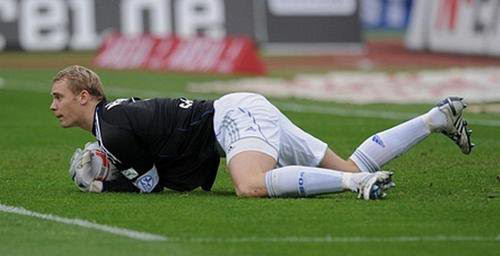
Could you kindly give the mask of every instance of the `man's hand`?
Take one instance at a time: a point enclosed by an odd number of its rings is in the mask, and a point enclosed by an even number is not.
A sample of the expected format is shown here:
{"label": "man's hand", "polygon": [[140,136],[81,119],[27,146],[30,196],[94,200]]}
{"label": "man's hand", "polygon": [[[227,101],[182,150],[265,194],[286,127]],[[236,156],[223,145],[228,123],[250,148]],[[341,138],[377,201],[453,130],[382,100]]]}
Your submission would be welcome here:
{"label": "man's hand", "polygon": [[90,183],[90,184],[88,192],[92,192],[99,193],[103,192],[103,182],[99,180],[95,180]]}
{"label": "man's hand", "polygon": [[70,176],[80,190],[86,192],[102,192],[103,186],[103,181],[107,181],[115,179],[118,174],[118,170],[111,164],[104,152],[96,142],[92,143],[88,142],[83,150],[78,148],[74,153],[71,159],[69,172]]}

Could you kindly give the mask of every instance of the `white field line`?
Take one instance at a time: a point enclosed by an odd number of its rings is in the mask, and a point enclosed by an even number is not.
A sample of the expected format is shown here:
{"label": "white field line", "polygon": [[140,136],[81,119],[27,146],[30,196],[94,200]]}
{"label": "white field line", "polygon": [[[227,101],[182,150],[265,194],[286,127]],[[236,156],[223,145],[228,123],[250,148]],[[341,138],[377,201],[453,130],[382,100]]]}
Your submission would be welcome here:
{"label": "white field line", "polygon": [[4,80],[1,76],[0,79],[0,89],[4,88],[5,86],[5,78]]}
{"label": "white field line", "polygon": [[491,241],[500,242],[500,234],[495,237],[481,236],[448,236],[444,235],[432,236],[406,236],[384,237],[336,237],[332,236],[314,237],[167,237],[159,235],[141,232],[94,223],[85,220],[60,217],[55,215],[33,212],[20,207],[16,207],[0,204],[0,212],[12,213],[70,225],[74,225],[87,228],[144,241],[159,241],[172,242],[195,243],[288,243],[357,243],[380,242],[400,242],[404,243],[411,242],[485,242]]}
{"label": "white field line", "polygon": [[406,236],[384,237],[337,237],[333,236],[315,237],[239,237],[232,238],[228,237],[224,238],[209,237],[201,238],[203,237],[195,238],[196,237],[188,238],[169,238],[168,241],[173,242],[213,243],[248,243],[252,242],[263,243],[357,243],[380,242],[400,242],[404,243],[409,242],[480,242],[489,241],[500,242],[500,234],[495,237],[477,236],[451,236],[439,235],[437,236]]}
{"label": "white field line", "polygon": [[46,220],[72,225],[79,226],[85,228],[92,229],[117,235],[128,237],[134,239],[148,241],[165,241],[168,239],[166,237],[158,235],[142,232],[121,228],[104,225],[90,222],[85,220],[77,219],[73,219],[61,217],[55,215],[39,213],[31,211],[25,209],[20,207],[16,207],[0,204],[0,211],[3,212],[33,217],[41,219]]}
{"label": "white field line", "polygon": [[[274,103],[280,110],[303,113],[316,113],[340,116],[355,117],[378,118],[398,120],[407,120],[420,115],[417,113],[397,112],[354,109],[322,106],[291,103]],[[107,86],[105,89],[109,95],[119,95],[122,97],[128,97],[135,96],[144,98],[167,97],[179,97],[202,98],[207,97],[203,94],[187,92],[175,92],[177,93],[149,90],[141,90],[125,88],[122,88],[118,86]],[[45,92],[49,93],[50,89],[48,85],[32,83],[30,85],[24,86],[18,86],[14,89],[21,90],[39,92]],[[470,125],[475,125],[500,127],[500,120],[494,120],[466,118]],[[3,87],[8,88],[8,86],[3,85]]]}

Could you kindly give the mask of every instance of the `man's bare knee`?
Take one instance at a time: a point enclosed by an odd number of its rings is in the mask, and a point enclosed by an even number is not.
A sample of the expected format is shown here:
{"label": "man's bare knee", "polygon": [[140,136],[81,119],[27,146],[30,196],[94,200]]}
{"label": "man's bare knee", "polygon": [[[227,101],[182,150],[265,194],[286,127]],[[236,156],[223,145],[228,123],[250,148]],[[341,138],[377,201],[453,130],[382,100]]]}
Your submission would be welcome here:
{"label": "man's bare knee", "polygon": [[268,196],[265,181],[265,173],[276,166],[276,161],[269,155],[256,151],[245,151],[234,156],[230,161],[228,165],[236,193],[238,197],[263,197]]}

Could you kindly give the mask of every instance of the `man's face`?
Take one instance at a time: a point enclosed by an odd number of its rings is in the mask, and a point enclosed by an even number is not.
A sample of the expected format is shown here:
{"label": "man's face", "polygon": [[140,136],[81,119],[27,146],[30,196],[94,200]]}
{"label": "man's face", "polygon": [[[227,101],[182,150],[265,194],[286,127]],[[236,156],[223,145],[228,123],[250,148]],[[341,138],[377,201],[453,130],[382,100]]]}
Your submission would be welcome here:
{"label": "man's face", "polygon": [[59,120],[61,127],[65,128],[77,126],[79,125],[83,110],[81,105],[78,99],[80,95],[75,95],[69,88],[67,80],[63,79],[54,83],[52,89],[51,94],[53,98],[50,108],[53,112],[56,118]]}

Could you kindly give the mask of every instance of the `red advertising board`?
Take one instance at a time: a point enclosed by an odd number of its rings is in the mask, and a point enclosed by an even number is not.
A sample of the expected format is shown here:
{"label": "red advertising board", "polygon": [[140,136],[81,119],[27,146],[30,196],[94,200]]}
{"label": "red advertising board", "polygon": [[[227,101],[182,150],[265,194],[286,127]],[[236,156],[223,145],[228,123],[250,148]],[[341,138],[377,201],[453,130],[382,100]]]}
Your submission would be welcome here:
{"label": "red advertising board", "polygon": [[254,42],[247,38],[229,37],[221,39],[216,39],[203,37],[185,39],[177,37],[158,37],[147,35],[129,37],[116,33],[111,33],[104,40],[94,60],[94,65],[105,68],[116,69],[145,69],[184,72],[196,72],[230,74],[247,74],[258,75],[265,74],[266,70],[264,65],[258,55]]}

